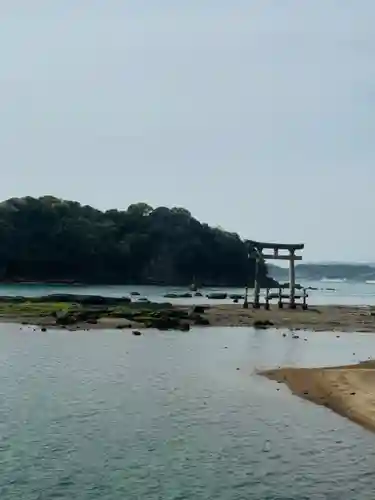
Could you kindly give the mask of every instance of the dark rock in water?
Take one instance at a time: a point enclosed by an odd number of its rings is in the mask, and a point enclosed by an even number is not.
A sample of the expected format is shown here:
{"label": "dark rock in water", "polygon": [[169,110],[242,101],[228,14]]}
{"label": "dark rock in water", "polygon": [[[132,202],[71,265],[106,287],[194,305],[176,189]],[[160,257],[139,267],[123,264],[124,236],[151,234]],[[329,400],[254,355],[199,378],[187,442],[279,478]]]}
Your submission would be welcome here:
{"label": "dark rock in water", "polygon": [[263,329],[274,326],[274,324],[272,321],[268,320],[263,320],[265,321],[260,320],[256,320],[253,324],[253,327],[259,329]]}
{"label": "dark rock in water", "polygon": [[143,334],[138,330],[133,330],[132,333],[134,336],[139,336]]}
{"label": "dark rock in water", "polygon": [[194,306],[192,310],[192,313],[203,314],[207,308],[207,306],[203,306],[197,305],[198,306]]}
{"label": "dark rock in water", "polygon": [[185,332],[190,330],[190,324],[185,322],[180,324],[180,330]]}
{"label": "dark rock in water", "polygon": [[230,294],[229,297],[231,299],[239,301],[239,300],[243,300],[245,298],[244,295],[240,294]]}
{"label": "dark rock in water", "polygon": [[205,296],[210,299],[221,300],[225,299],[229,296],[228,295],[227,293],[216,292],[214,293],[210,293]]}
{"label": "dark rock in water", "polygon": [[177,299],[182,298],[192,298],[193,295],[191,293],[187,292],[185,293],[178,294],[176,293],[168,293],[164,295],[164,298],[173,298]]}
{"label": "dark rock in water", "polygon": [[233,303],[238,303],[239,301],[239,299],[235,298],[234,300],[233,298]]}
{"label": "dark rock in water", "polygon": [[195,325],[198,326],[209,326],[210,324],[209,320],[208,319],[203,317],[199,315],[195,315],[193,319]]}
{"label": "dark rock in water", "polygon": [[41,330],[42,332],[46,332],[48,330],[44,327],[42,327]]}

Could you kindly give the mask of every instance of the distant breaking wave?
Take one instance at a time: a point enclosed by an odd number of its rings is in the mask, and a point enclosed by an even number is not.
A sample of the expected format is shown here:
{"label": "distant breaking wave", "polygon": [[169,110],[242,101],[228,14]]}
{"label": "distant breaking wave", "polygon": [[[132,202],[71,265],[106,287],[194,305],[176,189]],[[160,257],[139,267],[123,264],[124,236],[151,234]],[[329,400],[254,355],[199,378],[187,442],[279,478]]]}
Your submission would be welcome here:
{"label": "distant breaking wave", "polygon": [[346,282],[346,278],[323,278],[319,281],[326,283],[341,283]]}

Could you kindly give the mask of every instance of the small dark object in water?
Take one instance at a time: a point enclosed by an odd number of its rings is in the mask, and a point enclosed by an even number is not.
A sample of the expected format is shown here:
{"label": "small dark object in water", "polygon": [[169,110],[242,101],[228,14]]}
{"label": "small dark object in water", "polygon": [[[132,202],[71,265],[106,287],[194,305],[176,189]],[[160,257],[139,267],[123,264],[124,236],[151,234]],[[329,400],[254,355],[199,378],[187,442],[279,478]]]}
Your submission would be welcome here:
{"label": "small dark object in water", "polygon": [[336,338],[340,338],[340,335],[337,335]]}
{"label": "small dark object in water", "polygon": [[285,333],[283,333],[282,336],[285,337],[288,335]]}
{"label": "small dark object in water", "polygon": [[353,392],[349,394],[354,395],[357,393]]}
{"label": "small dark object in water", "polygon": [[238,371],[241,369],[238,367],[235,369]]}
{"label": "small dark object in water", "polygon": [[355,356],[355,353],[353,351],[353,356]]}
{"label": "small dark object in water", "polygon": [[238,303],[239,301],[236,297],[234,300],[233,298],[233,303]]}
{"label": "small dark object in water", "polygon": [[132,334],[136,336],[140,336],[141,334],[142,333],[138,330],[134,330],[133,329]]}
{"label": "small dark object in water", "polygon": [[204,295],[200,292],[195,292],[194,295],[196,297],[201,297]]}
{"label": "small dark object in water", "polygon": [[136,291],[133,291],[129,294],[132,296],[140,296],[140,293]]}
{"label": "small dark object in water", "polygon": [[278,391],[280,391],[280,388],[275,389]]}
{"label": "small dark object in water", "polygon": [[184,322],[186,323],[181,323],[180,328],[180,330],[185,332],[190,330],[190,326],[189,323]]}
{"label": "small dark object in water", "polygon": [[310,393],[307,391],[306,391],[302,394],[307,395]]}
{"label": "small dark object in water", "polygon": [[224,349],[228,349],[228,346],[224,346]]}
{"label": "small dark object in water", "polygon": [[299,339],[300,338],[299,335],[293,334],[292,337],[292,339]]}
{"label": "small dark object in water", "polygon": [[42,327],[41,330],[42,332],[46,332],[48,330],[44,327]]}

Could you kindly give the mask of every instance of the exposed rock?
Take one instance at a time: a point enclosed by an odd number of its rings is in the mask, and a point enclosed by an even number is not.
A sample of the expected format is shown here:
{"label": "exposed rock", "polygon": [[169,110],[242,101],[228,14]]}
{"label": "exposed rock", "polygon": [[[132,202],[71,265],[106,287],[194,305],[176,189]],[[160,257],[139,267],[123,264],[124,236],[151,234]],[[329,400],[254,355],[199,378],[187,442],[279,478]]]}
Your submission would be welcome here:
{"label": "exposed rock", "polygon": [[227,293],[215,292],[214,293],[210,293],[205,296],[209,299],[222,300],[227,298],[228,296],[228,294]]}
{"label": "exposed rock", "polygon": [[192,318],[193,320],[195,325],[198,326],[209,326],[210,324],[208,318],[203,317],[200,315],[196,315]]}
{"label": "exposed rock", "polygon": [[253,327],[259,329],[263,329],[274,326],[274,324],[272,321],[268,320],[255,320],[253,324]]}
{"label": "exposed rock", "polygon": [[185,332],[190,330],[190,326],[189,323],[185,322],[184,322],[180,324],[180,330]]}
{"label": "exposed rock", "polygon": [[138,330],[133,330],[132,333],[134,336],[139,336],[143,334]]}
{"label": "exposed rock", "polygon": [[203,306],[197,305],[192,308],[192,313],[200,314],[204,314],[206,309],[207,309],[207,306]]}
{"label": "exposed rock", "polygon": [[191,298],[193,297],[192,293],[187,292],[185,293],[179,293],[181,294],[175,293],[168,293],[164,295],[164,298],[173,298],[177,299],[186,298]]}

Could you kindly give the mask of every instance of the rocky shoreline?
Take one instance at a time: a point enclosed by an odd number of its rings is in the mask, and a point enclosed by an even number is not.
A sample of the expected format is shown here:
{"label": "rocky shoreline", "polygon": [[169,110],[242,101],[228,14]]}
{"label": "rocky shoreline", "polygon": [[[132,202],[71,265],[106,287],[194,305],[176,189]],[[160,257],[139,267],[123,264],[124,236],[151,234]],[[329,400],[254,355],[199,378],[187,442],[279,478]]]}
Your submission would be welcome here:
{"label": "rocky shoreline", "polygon": [[98,328],[108,329],[113,328],[153,328],[161,330],[188,330],[193,326],[240,327],[270,328],[294,330],[364,332],[375,332],[375,308],[340,306],[327,306],[311,307],[306,311],[301,310],[279,309],[275,305],[268,310],[244,309],[241,304],[217,305],[174,305],[169,302],[157,303],[132,297],[121,298],[64,294],[54,294],[43,297],[0,297],[0,322],[8,322],[28,324],[44,327],[65,328],[72,330]]}

